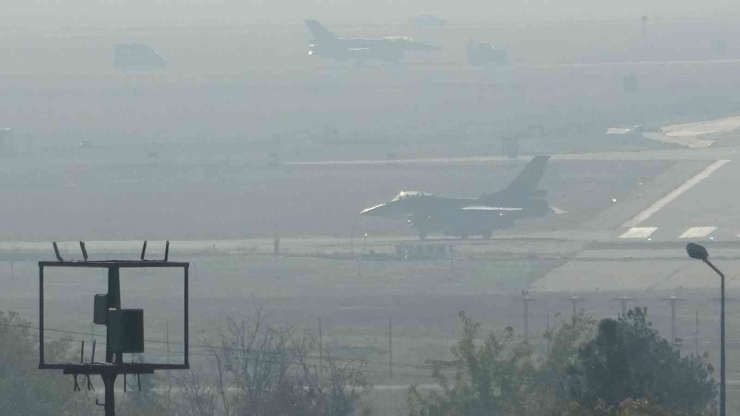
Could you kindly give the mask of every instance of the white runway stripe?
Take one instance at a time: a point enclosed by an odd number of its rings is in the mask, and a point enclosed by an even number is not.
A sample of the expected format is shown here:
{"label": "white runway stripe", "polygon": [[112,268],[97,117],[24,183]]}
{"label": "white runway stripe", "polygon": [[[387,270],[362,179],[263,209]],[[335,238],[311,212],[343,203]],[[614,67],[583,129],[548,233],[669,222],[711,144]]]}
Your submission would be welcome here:
{"label": "white runway stripe", "polygon": [[692,238],[703,238],[708,236],[717,229],[717,227],[711,226],[704,226],[702,227],[692,227],[686,230],[679,238],[683,239]]}
{"label": "white runway stripe", "polygon": [[618,238],[622,239],[644,239],[650,237],[657,229],[657,227],[635,227],[630,229],[623,234]]}
{"label": "white runway stripe", "polygon": [[646,220],[684,193],[695,186],[708,177],[715,171],[730,161],[728,160],[717,160],[717,161],[687,181],[677,188],[670,192],[632,219],[623,224],[623,227],[634,227]]}

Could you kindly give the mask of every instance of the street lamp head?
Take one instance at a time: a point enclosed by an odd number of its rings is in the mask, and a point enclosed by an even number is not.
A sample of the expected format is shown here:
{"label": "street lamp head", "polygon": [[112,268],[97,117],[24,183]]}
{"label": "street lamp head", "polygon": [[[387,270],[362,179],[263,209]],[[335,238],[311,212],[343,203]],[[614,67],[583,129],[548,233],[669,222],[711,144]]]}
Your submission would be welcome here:
{"label": "street lamp head", "polygon": [[708,252],[705,247],[694,243],[689,243],[686,247],[687,252],[690,258],[706,261],[709,256]]}

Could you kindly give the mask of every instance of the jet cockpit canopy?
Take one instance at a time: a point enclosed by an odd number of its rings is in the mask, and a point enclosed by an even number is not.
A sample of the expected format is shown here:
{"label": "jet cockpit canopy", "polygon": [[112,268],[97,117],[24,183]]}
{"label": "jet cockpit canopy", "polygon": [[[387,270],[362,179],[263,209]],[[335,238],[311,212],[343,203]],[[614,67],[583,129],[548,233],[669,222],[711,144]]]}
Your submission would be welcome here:
{"label": "jet cockpit canopy", "polygon": [[416,191],[402,191],[391,201],[394,202],[399,201],[403,199],[411,198],[415,197],[432,196],[432,194]]}

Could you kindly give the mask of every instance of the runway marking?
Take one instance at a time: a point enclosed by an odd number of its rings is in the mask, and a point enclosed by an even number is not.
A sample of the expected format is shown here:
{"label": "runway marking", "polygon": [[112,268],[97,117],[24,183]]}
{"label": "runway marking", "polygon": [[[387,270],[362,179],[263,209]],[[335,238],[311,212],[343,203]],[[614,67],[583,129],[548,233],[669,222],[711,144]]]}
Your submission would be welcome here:
{"label": "runway marking", "polygon": [[649,237],[657,230],[657,227],[633,227],[619,237],[621,239],[645,239]]}
{"label": "runway marking", "polygon": [[708,178],[711,174],[730,161],[731,160],[718,160],[690,179],[658,200],[645,210],[640,213],[632,219],[624,223],[622,227],[631,228],[636,226],[649,218],[684,193],[700,183],[702,181]]}
{"label": "runway marking", "polygon": [[708,236],[718,228],[714,226],[703,226],[701,227],[692,227],[688,229],[679,237],[680,239],[695,238],[703,238]]}

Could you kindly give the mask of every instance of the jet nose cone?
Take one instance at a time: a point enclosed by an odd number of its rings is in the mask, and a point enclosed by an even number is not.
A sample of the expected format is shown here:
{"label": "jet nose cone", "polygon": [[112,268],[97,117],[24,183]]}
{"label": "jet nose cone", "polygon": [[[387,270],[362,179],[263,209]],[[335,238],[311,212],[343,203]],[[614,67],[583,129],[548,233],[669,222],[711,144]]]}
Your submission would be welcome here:
{"label": "jet nose cone", "polygon": [[387,210],[388,210],[388,205],[386,204],[381,204],[363,210],[360,213],[361,216],[381,216],[385,215]]}
{"label": "jet nose cone", "polygon": [[562,209],[556,207],[552,207],[551,205],[550,209],[554,214],[559,215],[567,214],[568,212]]}

